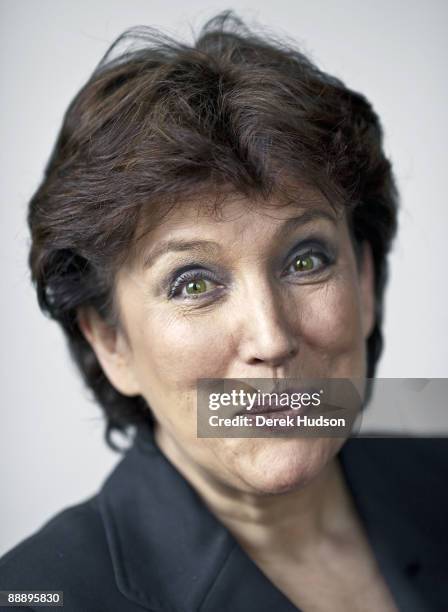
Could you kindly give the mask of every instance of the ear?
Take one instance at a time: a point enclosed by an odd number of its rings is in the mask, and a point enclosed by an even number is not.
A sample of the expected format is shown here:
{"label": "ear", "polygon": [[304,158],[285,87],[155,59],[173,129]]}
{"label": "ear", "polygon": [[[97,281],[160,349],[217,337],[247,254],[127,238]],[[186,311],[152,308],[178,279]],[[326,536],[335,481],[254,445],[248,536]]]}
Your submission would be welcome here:
{"label": "ear", "polygon": [[133,371],[131,350],[122,331],[113,327],[105,321],[93,307],[78,309],[78,324],[84,336],[91,346],[109,382],[121,393],[128,396],[132,396],[140,394],[139,386]]}
{"label": "ear", "polygon": [[361,308],[362,324],[365,340],[369,337],[373,330],[375,323],[375,272],[372,251],[369,243],[366,240],[362,245],[361,259],[359,272],[360,278]]}

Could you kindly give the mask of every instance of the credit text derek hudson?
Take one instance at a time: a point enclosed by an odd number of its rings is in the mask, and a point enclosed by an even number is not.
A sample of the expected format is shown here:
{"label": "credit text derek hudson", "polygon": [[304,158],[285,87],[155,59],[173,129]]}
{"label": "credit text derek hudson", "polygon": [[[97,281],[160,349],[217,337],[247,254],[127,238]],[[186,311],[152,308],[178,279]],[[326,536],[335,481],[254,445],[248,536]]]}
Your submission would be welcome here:
{"label": "credit text derek hudson", "polygon": [[306,415],[286,415],[279,417],[260,415],[237,415],[231,418],[220,417],[216,415],[209,416],[209,425],[213,427],[308,427],[346,427],[346,418],[331,418],[321,415],[317,417],[309,417]]}

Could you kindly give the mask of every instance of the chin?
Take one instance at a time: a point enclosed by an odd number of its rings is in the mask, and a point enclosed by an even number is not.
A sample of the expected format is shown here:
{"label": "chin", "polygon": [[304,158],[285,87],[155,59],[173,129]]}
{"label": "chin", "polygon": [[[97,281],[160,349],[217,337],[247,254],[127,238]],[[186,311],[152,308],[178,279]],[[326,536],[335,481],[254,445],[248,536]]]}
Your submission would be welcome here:
{"label": "chin", "polygon": [[318,477],[336,454],[344,441],[339,438],[309,438],[269,439],[257,439],[256,447],[249,455],[243,455],[239,467],[240,477],[251,490],[259,494],[272,495],[290,492],[305,486]]}

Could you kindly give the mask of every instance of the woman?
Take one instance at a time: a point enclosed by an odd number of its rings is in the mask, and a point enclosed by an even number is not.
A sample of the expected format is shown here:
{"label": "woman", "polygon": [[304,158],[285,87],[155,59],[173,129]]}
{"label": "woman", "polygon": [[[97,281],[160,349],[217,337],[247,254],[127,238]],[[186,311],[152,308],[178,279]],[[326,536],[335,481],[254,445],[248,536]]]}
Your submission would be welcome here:
{"label": "woman", "polygon": [[[148,29],[135,30],[120,38],[70,105],[41,186],[30,203],[29,222],[32,238],[30,265],[41,307],[63,326],[74,361],[106,413],[106,439],[114,449],[113,432],[136,432],[135,441],[96,497],[62,512],[0,561],[0,587],[4,590],[63,591],[64,607],[71,611],[183,610],[188,611],[441,610],[448,593],[441,577],[446,564],[442,542],[446,499],[433,493],[442,462],[442,448],[423,441],[368,440],[322,437],[198,438],[195,397],[199,379],[361,379],[368,386],[381,352],[382,305],[388,254],[396,228],[397,195],[390,164],[383,152],[380,122],[366,99],[318,69],[298,51],[250,30],[227,12],[209,21],[191,48]],[[435,506],[418,505],[431,494]],[[421,527],[434,520],[434,534]],[[120,49],[130,38],[138,44]]]}

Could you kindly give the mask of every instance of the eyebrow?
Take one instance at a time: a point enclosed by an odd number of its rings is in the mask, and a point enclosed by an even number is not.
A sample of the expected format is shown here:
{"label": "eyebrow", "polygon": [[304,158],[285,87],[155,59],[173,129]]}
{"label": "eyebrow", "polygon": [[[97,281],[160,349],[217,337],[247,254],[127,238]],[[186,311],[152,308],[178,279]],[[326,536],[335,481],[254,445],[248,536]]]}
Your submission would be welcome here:
{"label": "eyebrow", "polygon": [[[221,245],[215,241],[207,240],[197,240],[169,239],[164,240],[159,243],[147,253],[143,256],[143,268],[147,269],[153,266],[158,258],[165,254],[173,252],[192,252],[201,255],[211,256],[215,255],[222,250]],[[287,219],[278,229],[275,233],[275,237],[283,233],[293,230],[298,226],[305,225],[315,220],[324,218],[335,224],[336,220],[336,216],[325,209],[319,208],[310,208],[303,211],[300,215]]]}
{"label": "eyebrow", "polygon": [[202,240],[190,240],[170,239],[161,242],[148,253],[144,256],[143,263],[143,268],[148,268],[154,265],[154,264],[159,257],[169,252],[181,252],[186,251],[204,255],[216,255],[217,251],[221,251],[221,247],[216,241]]}

